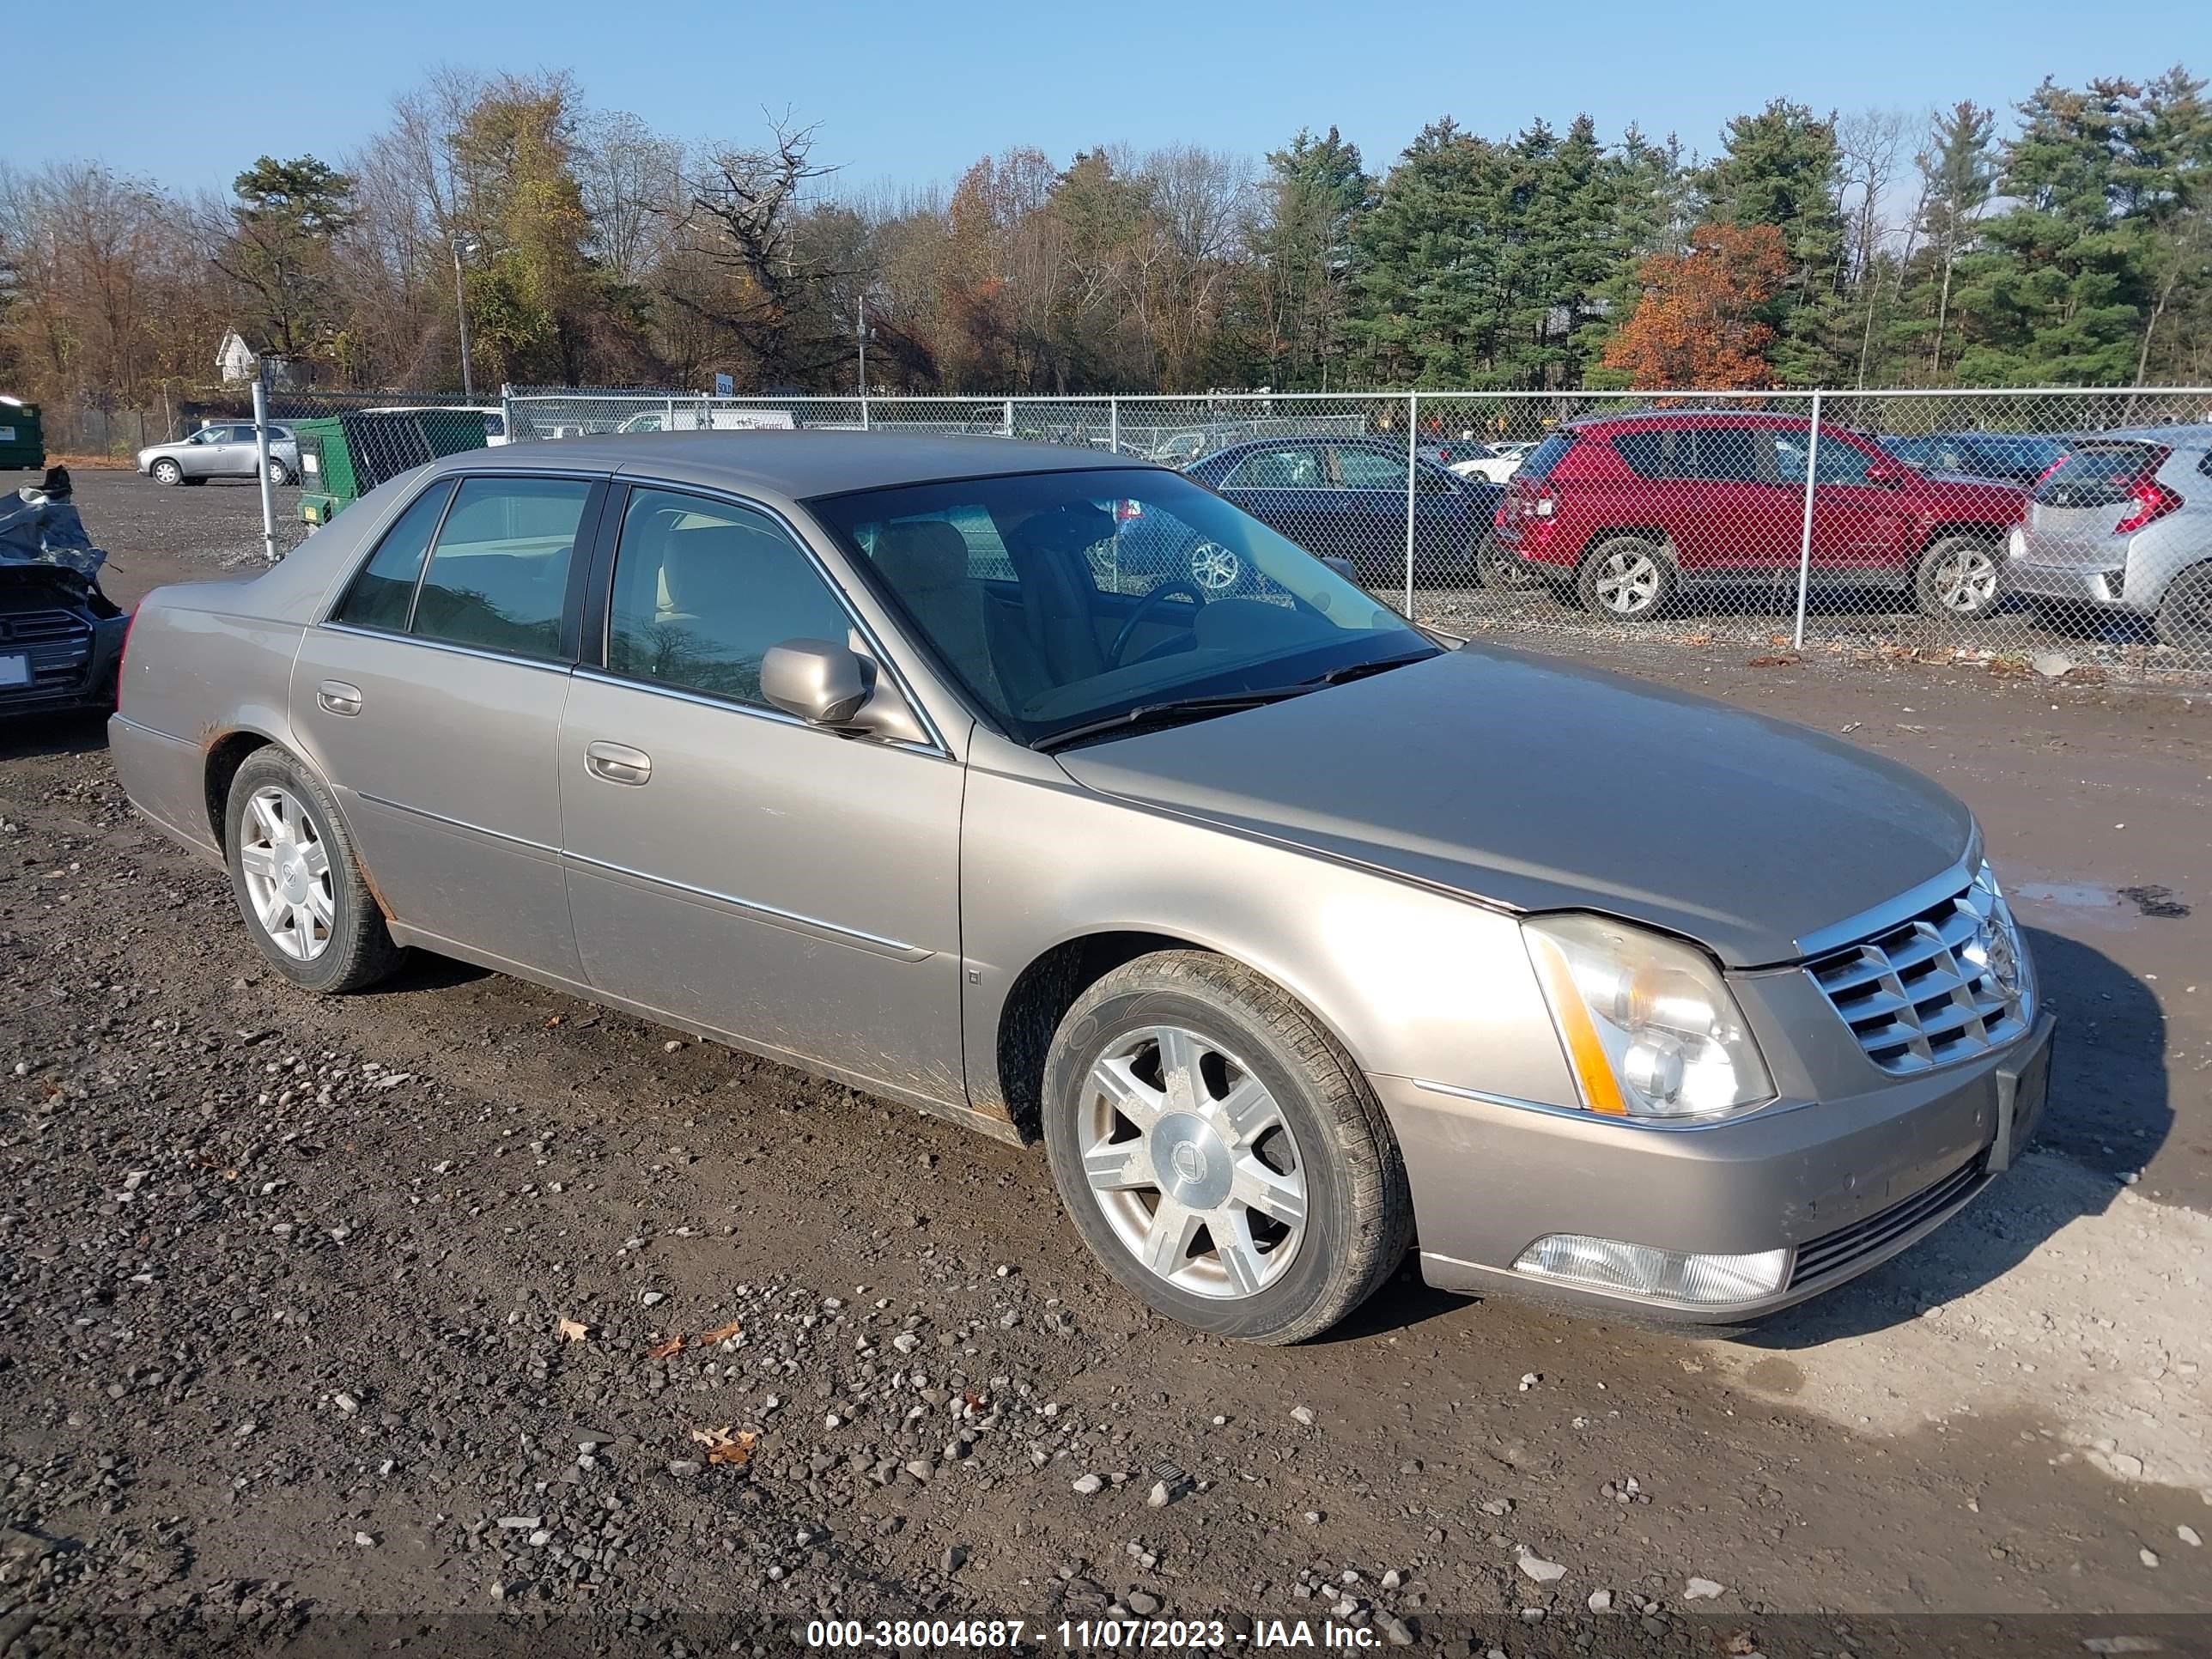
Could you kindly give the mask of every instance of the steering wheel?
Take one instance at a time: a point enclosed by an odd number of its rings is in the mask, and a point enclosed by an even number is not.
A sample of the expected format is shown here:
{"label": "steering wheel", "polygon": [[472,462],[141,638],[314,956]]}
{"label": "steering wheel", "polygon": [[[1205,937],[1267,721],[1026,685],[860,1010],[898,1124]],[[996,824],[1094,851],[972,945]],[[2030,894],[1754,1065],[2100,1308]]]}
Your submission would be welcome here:
{"label": "steering wheel", "polygon": [[1162,582],[1142,599],[1120,629],[1107,653],[1106,666],[1109,669],[1122,666],[1122,655],[1138,626],[1166,596],[1179,592],[1188,596],[1194,606],[1202,607],[1207,600],[1194,581],[1178,578]]}

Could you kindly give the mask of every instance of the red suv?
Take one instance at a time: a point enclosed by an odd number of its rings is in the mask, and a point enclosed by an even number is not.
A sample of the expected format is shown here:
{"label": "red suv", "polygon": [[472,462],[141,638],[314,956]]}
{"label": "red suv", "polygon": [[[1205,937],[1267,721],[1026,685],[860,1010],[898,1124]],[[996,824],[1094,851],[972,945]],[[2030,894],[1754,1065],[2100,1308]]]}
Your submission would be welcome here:
{"label": "red suv", "polygon": [[[1547,437],[1511,476],[1495,531],[1499,551],[1602,617],[1630,623],[1657,615],[1680,586],[1756,580],[1765,586],[1800,562],[1810,421],[1753,412],[1666,410],[1575,421]],[[2005,539],[2024,516],[2026,492],[1990,480],[1923,473],[1888,455],[1868,435],[1822,423],[1815,463],[1809,565],[1811,577],[1832,585],[1910,586],[1922,611],[1936,617],[1976,617],[1996,607]]]}

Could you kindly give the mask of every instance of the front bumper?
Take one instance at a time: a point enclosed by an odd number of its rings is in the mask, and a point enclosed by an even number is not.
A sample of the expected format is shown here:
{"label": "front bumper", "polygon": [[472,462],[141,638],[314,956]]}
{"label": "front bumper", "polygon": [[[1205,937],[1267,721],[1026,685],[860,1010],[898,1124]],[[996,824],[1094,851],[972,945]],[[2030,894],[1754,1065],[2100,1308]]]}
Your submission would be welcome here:
{"label": "front bumper", "polygon": [[[1709,1127],[1644,1127],[1588,1114],[1454,1092],[1400,1077],[1371,1078],[1401,1143],[1414,1203],[1424,1278],[1443,1290],[1509,1291],[1668,1321],[1706,1324],[1744,1323],[1824,1292],[1888,1260],[1960,1212],[2014,1159],[2037,1130],[2055,1021],[2045,1013],[2023,1038],[1978,1060],[1836,1099],[1788,1102]],[[1540,1237],[1586,1235],[1670,1251],[1726,1255],[1790,1250],[1778,1289],[1753,1301],[1686,1304],[1600,1290],[1516,1272],[1514,1263]]]}

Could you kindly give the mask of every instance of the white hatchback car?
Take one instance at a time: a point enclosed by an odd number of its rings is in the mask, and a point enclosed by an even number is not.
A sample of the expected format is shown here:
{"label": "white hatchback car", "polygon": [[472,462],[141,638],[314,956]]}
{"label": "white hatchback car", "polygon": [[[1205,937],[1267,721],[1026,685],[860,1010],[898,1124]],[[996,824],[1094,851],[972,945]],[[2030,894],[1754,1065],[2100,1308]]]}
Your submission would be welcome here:
{"label": "white hatchback car", "polygon": [[2012,532],[2002,578],[2005,588],[2062,613],[2071,605],[2134,613],[2152,620],[2160,642],[2180,650],[2212,650],[2212,424],[2154,426],[2097,434],[2077,442],[2032,492],[2026,521]]}

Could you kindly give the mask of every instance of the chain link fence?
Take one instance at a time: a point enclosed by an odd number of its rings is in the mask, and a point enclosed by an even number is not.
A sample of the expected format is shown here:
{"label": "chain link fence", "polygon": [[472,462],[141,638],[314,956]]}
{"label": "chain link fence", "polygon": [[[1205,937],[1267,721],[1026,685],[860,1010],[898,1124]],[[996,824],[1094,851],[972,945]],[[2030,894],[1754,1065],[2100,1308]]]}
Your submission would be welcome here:
{"label": "chain link fence", "polygon": [[[1062,398],[708,396],[672,390],[510,387],[484,413],[487,444],[642,433],[805,428],[965,435],[1078,446],[1178,468],[1314,553],[1348,562],[1362,582],[1419,618],[1458,633],[1561,646],[1600,657],[1644,642],[1744,645],[1759,653],[1936,657],[2063,672],[2081,665],[2127,678],[2212,672],[2212,389],[1330,393]],[[1182,576],[1209,593],[1237,591],[1243,575],[1197,546]],[[331,395],[275,392],[273,420],[335,413]],[[453,406],[459,400],[385,393],[347,397],[356,411]]]}

